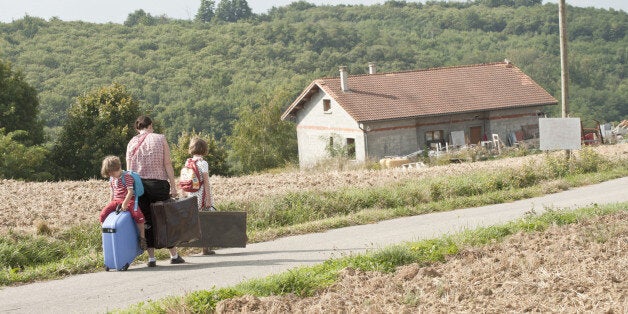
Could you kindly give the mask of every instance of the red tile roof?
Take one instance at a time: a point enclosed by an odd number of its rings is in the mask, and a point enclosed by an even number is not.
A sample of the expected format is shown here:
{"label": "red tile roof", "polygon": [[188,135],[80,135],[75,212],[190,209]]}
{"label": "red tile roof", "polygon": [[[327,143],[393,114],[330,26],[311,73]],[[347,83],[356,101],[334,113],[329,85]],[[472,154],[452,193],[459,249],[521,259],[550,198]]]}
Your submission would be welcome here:
{"label": "red tile roof", "polygon": [[282,120],[299,110],[315,91],[321,89],[331,97],[358,122],[362,122],[449,114],[542,105],[555,105],[558,101],[515,66],[508,62],[494,63],[401,72],[348,76],[349,91],[342,91],[339,77],[318,79],[312,82],[282,115]]}

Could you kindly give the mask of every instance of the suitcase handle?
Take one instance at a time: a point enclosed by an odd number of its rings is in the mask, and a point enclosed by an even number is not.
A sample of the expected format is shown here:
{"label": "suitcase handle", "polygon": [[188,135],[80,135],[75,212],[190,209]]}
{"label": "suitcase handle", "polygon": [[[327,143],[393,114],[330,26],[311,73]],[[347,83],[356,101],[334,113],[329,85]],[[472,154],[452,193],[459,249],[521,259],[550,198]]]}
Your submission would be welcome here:
{"label": "suitcase handle", "polygon": [[116,210],[115,211],[117,216],[120,212],[121,210],[121,204],[119,204],[116,206]]}

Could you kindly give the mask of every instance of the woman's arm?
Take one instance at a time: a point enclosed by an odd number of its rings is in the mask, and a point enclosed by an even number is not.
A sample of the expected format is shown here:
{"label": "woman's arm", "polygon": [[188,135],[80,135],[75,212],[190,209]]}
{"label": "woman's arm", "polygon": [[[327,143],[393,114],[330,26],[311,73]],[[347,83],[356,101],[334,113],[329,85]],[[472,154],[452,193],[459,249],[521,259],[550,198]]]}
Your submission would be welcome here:
{"label": "woman's arm", "polygon": [[168,144],[166,140],[165,136],[163,136],[164,154],[163,159],[164,165],[168,178],[170,185],[170,192],[171,196],[176,197],[178,193],[177,192],[174,174],[174,170],[172,164],[170,152]]}

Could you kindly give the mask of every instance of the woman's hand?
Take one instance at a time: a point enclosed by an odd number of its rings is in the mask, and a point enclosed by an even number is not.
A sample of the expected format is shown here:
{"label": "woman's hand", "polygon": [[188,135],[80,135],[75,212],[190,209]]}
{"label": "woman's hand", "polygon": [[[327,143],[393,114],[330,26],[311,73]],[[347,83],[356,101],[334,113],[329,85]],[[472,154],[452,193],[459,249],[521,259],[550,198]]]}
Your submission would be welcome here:
{"label": "woman's hand", "polygon": [[171,198],[172,196],[173,198],[178,196],[178,192],[175,186],[171,185],[170,194]]}

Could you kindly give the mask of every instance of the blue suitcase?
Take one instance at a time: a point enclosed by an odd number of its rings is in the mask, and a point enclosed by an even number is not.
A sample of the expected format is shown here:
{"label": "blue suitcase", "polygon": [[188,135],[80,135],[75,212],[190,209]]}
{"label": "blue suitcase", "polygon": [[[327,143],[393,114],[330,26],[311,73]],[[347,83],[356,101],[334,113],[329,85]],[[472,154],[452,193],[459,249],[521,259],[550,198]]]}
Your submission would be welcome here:
{"label": "blue suitcase", "polygon": [[116,211],[108,215],[102,225],[102,240],[105,269],[107,271],[111,269],[122,270],[127,270],[129,266],[138,255],[143,254],[138,242],[138,232],[136,224],[129,212],[125,211],[120,212]]}

